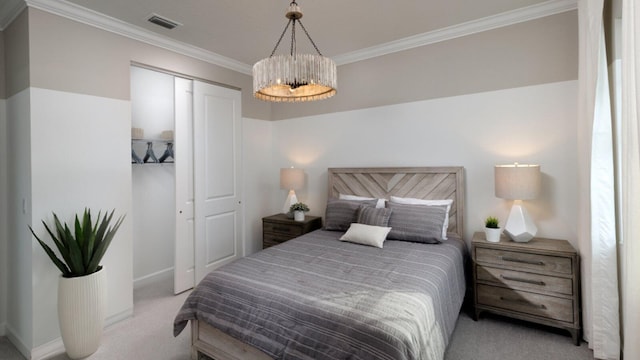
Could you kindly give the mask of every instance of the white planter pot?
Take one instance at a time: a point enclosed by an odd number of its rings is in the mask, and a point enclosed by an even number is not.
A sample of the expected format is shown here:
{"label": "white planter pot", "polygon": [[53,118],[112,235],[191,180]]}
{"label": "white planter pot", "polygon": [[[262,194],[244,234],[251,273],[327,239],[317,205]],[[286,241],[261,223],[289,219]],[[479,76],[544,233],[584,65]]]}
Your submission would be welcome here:
{"label": "white planter pot", "polygon": [[68,356],[72,359],[79,359],[89,356],[97,350],[100,344],[104,324],[106,305],[106,287],[105,270],[103,269],[95,273],[83,277],[69,278],[60,277],[58,289],[58,315],[62,339]]}
{"label": "white planter pot", "polygon": [[485,230],[486,240],[490,242],[499,242],[502,229],[500,228],[485,228]]}
{"label": "white planter pot", "polygon": [[301,222],[305,220],[305,215],[303,211],[294,211],[294,220],[297,221]]}

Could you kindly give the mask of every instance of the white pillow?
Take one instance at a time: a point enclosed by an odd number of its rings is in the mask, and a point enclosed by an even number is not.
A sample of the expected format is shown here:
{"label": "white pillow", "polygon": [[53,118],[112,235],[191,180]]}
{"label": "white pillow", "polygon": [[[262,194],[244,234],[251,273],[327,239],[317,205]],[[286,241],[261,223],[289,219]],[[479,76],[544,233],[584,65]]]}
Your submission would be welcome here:
{"label": "white pillow", "polygon": [[378,199],[369,197],[365,197],[357,196],[353,195],[339,194],[339,199],[344,200],[354,200],[358,201],[369,200],[377,200],[376,206],[374,207],[379,208],[385,208],[385,199]]}
{"label": "white pillow", "polygon": [[442,240],[447,240],[447,233],[449,221],[449,213],[453,202],[454,201],[450,199],[438,200],[429,200],[413,198],[406,198],[391,196],[389,202],[399,204],[417,205],[438,206],[447,205],[445,219],[443,226],[442,235]]}
{"label": "white pillow", "polygon": [[391,229],[390,227],[383,227],[356,223],[352,223],[347,231],[339,240],[341,241],[345,241],[382,248],[387,235]]}

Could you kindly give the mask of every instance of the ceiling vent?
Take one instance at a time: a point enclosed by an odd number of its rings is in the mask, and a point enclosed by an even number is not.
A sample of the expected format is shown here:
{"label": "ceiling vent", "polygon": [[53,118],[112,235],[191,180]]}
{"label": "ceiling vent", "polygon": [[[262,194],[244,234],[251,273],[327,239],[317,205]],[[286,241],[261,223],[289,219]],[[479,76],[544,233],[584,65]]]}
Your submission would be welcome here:
{"label": "ceiling vent", "polygon": [[183,25],[179,23],[156,14],[153,14],[146,20],[152,23],[163,27],[167,29],[173,29],[178,26],[179,26]]}

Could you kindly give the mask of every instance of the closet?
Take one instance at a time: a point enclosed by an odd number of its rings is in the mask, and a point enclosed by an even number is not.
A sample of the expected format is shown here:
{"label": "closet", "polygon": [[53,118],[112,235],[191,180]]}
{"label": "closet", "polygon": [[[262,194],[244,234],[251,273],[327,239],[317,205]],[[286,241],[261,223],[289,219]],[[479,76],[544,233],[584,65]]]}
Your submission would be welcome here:
{"label": "closet", "polygon": [[243,255],[240,151],[241,147],[240,114],[240,91],[199,80],[138,66],[131,66],[132,148],[133,229],[134,237],[134,287],[162,277],[173,277],[175,294],[187,290],[195,285],[211,270]]}

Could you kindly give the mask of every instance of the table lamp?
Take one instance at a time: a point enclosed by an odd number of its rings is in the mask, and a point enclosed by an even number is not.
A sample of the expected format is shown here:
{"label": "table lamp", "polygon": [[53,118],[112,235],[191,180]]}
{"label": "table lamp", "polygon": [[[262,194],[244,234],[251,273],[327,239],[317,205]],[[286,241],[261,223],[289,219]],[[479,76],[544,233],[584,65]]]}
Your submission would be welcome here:
{"label": "table lamp", "polygon": [[291,167],[292,168],[280,168],[280,188],[289,191],[285,202],[283,208],[283,213],[288,214],[290,206],[298,202],[295,191],[301,189],[304,185],[304,174],[303,170]]}
{"label": "table lamp", "polygon": [[539,165],[525,165],[516,163],[508,165],[495,165],[495,196],[501,198],[509,200],[514,200],[509,216],[505,225],[504,231],[514,242],[527,242],[533,238],[537,232],[537,228],[522,203],[523,200],[529,200],[538,197],[540,192],[541,178]]}

